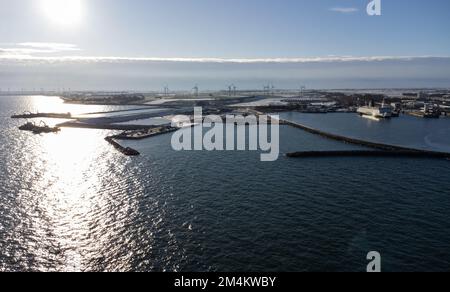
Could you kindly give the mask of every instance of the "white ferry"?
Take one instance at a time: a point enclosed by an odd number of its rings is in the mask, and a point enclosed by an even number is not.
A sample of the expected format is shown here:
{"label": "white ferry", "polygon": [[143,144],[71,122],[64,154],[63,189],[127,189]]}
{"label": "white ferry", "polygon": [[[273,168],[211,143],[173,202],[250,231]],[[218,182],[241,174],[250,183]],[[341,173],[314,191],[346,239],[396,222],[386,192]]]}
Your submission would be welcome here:
{"label": "white ferry", "polygon": [[379,106],[375,106],[373,102],[367,106],[363,106],[358,108],[357,113],[358,113],[363,116],[369,116],[375,118],[391,118],[393,110],[391,106],[387,104],[383,101],[383,103]]}

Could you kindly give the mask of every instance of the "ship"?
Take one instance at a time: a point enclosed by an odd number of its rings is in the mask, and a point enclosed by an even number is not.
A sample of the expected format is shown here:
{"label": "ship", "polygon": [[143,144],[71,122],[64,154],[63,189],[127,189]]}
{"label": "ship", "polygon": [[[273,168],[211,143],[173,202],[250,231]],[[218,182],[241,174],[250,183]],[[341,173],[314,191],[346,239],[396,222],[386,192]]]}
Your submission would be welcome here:
{"label": "ship", "polygon": [[427,103],[424,103],[424,106],[419,110],[408,111],[407,114],[408,114],[415,117],[430,119],[438,119],[442,115],[442,111],[440,107],[440,106]]}
{"label": "ship", "polygon": [[431,104],[425,104],[424,107],[421,112],[422,112],[424,118],[438,118],[441,116],[441,112],[439,107]]}
{"label": "ship", "polygon": [[62,130],[58,127],[51,127],[47,125],[42,121],[41,121],[39,125],[37,125],[31,122],[29,122],[19,127],[19,130],[25,131],[29,131],[35,134],[52,133],[57,133],[61,131]]}
{"label": "ship", "polygon": [[402,104],[400,103],[391,103],[392,111],[391,117],[399,117],[401,113],[402,109]]}
{"label": "ship", "polygon": [[375,106],[373,100],[369,105],[360,107],[358,108],[357,113],[361,115],[362,116],[368,116],[374,118],[391,118],[392,116],[392,111],[393,113],[392,107],[384,102],[379,106]]}

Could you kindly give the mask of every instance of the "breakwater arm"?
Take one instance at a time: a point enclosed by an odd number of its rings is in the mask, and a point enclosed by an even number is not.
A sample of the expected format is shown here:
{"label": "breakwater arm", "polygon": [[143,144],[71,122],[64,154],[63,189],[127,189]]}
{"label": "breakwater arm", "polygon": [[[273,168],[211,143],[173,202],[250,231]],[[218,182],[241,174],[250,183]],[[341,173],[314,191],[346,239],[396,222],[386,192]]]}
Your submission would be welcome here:
{"label": "breakwater arm", "polygon": [[159,127],[155,127],[148,129],[142,129],[134,131],[126,131],[120,134],[113,137],[114,139],[121,140],[140,140],[166,134],[179,130],[179,128],[175,128],[170,126],[163,126]]}
{"label": "breakwater arm", "polygon": [[45,118],[64,119],[71,119],[72,117],[71,113],[22,113],[24,114],[20,114],[11,116],[11,118],[16,119],[26,119],[41,118]]}
{"label": "breakwater arm", "polygon": [[66,122],[59,124],[58,123],[58,127],[65,128],[73,128],[90,129],[111,130],[130,131],[143,130],[152,129],[156,127],[154,126],[136,125],[131,125],[109,124],[93,124],[85,123],[81,121],[68,121],[70,122]]}
{"label": "breakwater arm", "polygon": [[321,136],[325,138],[334,140],[365,147],[386,151],[403,151],[418,152],[422,152],[422,150],[404,147],[394,145],[379,143],[371,142],[353,138],[337,135],[329,133],[319,130],[297,123],[285,120],[280,120],[280,124],[288,125],[293,127],[298,128],[310,133]]}
{"label": "breakwater arm", "polygon": [[120,152],[127,156],[137,156],[141,154],[136,150],[128,147],[124,147],[115,141],[114,140],[114,136],[109,136],[111,137],[106,137],[105,140],[109,143],[116,149]]}
{"label": "breakwater arm", "polygon": [[376,143],[329,133],[315,129],[296,123],[285,120],[280,120],[280,124],[289,125],[303,130],[307,132],[321,136],[330,139],[360,146],[376,149],[376,151],[357,150],[355,151],[312,151],[288,153],[286,157],[296,158],[329,157],[399,157],[422,158],[450,159],[450,153],[431,151],[380,143]]}
{"label": "breakwater arm", "polygon": [[355,151],[309,151],[288,153],[286,156],[292,158],[306,158],[329,157],[395,157],[402,158],[400,157],[415,158],[425,158],[446,159],[450,159],[450,153],[435,152],[429,151],[403,151],[399,150],[387,151],[371,151],[357,150]]}

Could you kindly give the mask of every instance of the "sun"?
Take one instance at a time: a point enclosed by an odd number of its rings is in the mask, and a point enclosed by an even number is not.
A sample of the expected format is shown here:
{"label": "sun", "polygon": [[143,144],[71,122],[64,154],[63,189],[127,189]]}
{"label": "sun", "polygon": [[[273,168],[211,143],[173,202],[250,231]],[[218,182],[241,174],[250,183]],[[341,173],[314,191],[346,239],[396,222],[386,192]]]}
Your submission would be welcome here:
{"label": "sun", "polygon": [[47,18],[55,24],[57,25],[70,26],[78,24],[81,20],[82,16],[82,0],[41,0],[41,6],[42,10]]}

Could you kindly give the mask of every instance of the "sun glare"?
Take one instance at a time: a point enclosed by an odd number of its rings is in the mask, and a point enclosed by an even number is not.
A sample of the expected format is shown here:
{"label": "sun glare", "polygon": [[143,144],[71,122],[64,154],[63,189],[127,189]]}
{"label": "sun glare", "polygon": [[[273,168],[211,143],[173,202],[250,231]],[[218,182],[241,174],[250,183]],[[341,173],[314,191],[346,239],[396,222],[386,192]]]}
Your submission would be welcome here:
{"label": "sun glare", "polygon": [[81,20],[82,16],[82,0],[41,0],[41,7],[43,11],[47,18],[55,24],[58,25],[70,26],[78,24]]}

